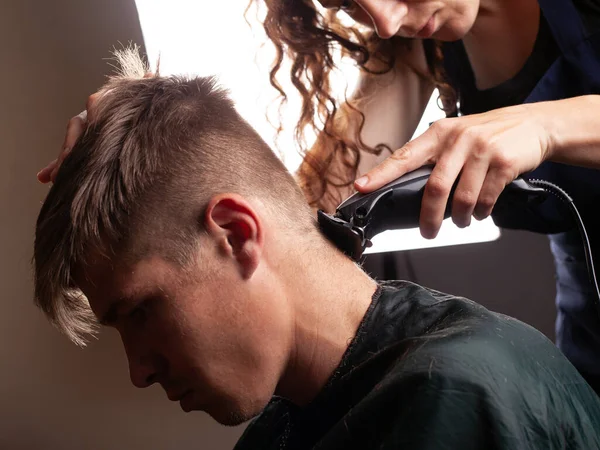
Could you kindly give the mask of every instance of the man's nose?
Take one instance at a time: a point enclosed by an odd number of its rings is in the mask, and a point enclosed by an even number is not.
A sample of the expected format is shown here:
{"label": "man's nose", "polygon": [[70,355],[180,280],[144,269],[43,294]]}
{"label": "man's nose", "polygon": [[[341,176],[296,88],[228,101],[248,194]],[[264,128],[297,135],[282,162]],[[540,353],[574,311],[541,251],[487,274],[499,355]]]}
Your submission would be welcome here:
{"label": "man's nose", "polygon": [[128,354],[130,378],[133,385],[139,388],[146,388],[157,382],[157,366],[153,362],[151,357],[141,357]]}
{"label": "man's nose", "polygon": [[373,23],[375,29],[380,38],[387,39],[397,34],[407,13],[407,7],[406,2],[397,0],[359,0],[357,2],[365,11],[370,17]]}
{"label": "man's nose", "polygon": [[138,337],[133,337],[121,332],[121,338],[128,362],[131,382],[135,386],[139,388],[146,388],[158,381],[158,376],[161,370],[160,364],[158,364],[159,358],[152,353],[151,346],[145,341]]}

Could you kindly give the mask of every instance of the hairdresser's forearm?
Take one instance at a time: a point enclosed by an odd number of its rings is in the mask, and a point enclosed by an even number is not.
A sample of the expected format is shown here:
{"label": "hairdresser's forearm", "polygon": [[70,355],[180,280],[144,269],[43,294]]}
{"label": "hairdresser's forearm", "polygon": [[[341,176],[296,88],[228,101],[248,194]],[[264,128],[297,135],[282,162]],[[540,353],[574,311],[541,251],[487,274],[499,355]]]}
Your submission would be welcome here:
{"label": "hairdresser's forearm", "polygon": [[588,95],[563,100],[540,103],[539,105],[544,111],[543,115],[546,129],[549,134],[547,159],[555,162],[592,168],[600,169],[600,95]]}

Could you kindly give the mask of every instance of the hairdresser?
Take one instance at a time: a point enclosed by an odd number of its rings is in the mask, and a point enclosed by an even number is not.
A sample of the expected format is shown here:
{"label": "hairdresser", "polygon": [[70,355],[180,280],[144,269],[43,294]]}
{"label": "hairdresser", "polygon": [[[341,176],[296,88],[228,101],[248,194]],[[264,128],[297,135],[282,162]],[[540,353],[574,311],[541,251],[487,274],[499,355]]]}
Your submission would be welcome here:
{"label": "hairdresser", "polygon": [[[429,239],[437,236],[451,187],[459,179],[452,205],[452,220],[461,228],[469,225],[472,217],[479,220],[489,216],[502,189],[519,175],[553,181],[572,195],[587,226],[597,266],[600,253],[600,171],[600,80],[600,0],[292,0],[253,0],[267,4],[264,26],[269,39],[293,61],[291,77],[304,99],[297,135],[300,141],[308,131],[320,130],[315,145],[307,153],[297,176],[310,204],[330,211],[355,188],[367,193],[424,164],[436,164],[425,190],[420,219],[421,234]],[[595,390],[600,394],[600,320],[594,308],[594,293],[588,280],[582,244],[568,212],[552,201],[536,216],[517,216],[498,225],[548,234],[557,272],[557,344]],[[361,69],[361,79],[352,98],[341,104],[335,100],[328,81],[336,49],[341,49],[345,58],[352,58]],[[434,88],[440,92],[440,105],[448,115],[409,143]],[[52,181],[58,166],[85,125],[85,115],[71,120],[63,150],[58,158],[37,175],[41,182]],[[276,64],[273,75],[283,66]]]}

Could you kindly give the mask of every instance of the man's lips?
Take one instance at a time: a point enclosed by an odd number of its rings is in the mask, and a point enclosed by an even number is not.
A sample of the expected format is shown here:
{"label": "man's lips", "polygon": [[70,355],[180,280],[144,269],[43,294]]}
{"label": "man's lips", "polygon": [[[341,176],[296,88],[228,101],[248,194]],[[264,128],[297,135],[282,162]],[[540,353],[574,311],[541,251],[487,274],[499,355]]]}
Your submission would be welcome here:
{"label": "man's lips", "polygon": [[187,394],[191,393],[191,389],[187,391],[179,392],[173,392],[167,391],[167,397],[172,401],[179,401],[183,399]]}
{"label": "man's lips", "polygon": [[185,394],[184,394],[180,400],[180,406],[183,411],[188,412],[192,411],[194,408],[194,400],[193,391],[189,391]]}

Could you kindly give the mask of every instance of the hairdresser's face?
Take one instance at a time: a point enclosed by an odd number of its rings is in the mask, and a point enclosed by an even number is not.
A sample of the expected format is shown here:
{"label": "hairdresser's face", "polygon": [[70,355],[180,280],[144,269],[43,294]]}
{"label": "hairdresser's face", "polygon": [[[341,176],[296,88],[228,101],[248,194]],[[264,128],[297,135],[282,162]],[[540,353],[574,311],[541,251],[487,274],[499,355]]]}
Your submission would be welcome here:
{"label": "hairdresser's face", "polygon": [[479,8],[479,0],[408,0],[404,1],[396,0],[319,0],[324,7],[331,8],[344,8],[348,14],[358,22],[374,28],[380,37],[386,39],[396,35],[411,38],[434,38],[439,40],[448,41],[458,40],[465,36],[473,25]]}
{"label": "hairdresser's face", "polygon": [[289,331],[286,327],[286,311],[277,299],[270,298],[241,281],[234,265],[222,260],[216,250],[197,255],[200,262],[185,271],[159,257],[153,257],[131,266],[114,266],[104,263],[95,264],[89,269],[86,279],[78,282],[88,299],[95,314],[100,318],[105,316],[115,302],[121,299],[108,324],[119,332],[128,358],[131,382],[142,389],[158,382],[164,389],[170,400],[179,401],[185,411],[198,410],[205,411],[222,424],[235,425],[250,419],[260,412],[273,395],[278,380],[284,368]]}

